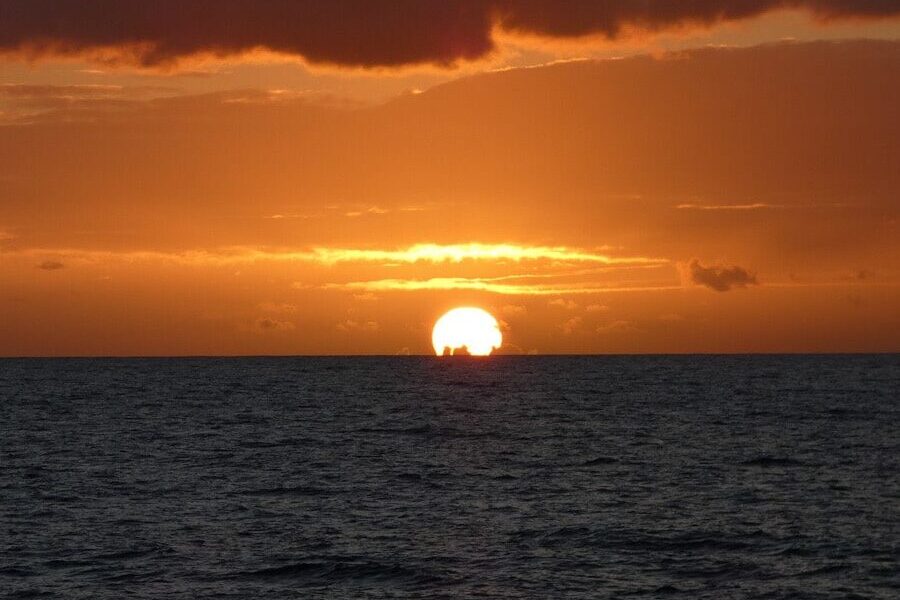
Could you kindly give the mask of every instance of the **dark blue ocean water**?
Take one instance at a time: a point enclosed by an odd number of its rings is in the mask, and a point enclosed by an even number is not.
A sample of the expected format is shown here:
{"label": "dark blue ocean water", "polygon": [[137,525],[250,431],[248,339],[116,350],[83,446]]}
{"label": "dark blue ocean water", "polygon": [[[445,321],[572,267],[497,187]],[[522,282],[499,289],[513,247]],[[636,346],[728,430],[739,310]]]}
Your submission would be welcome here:
{"label": "dark blue ocean water", "polygon": [[900,594],[900,355],[885,356],[512,357],[446,360],[427,358],[287,358],[112,360],[0,360],[0,590],[14,598],[353,598],[357,597],[640,598],[899,598]]}

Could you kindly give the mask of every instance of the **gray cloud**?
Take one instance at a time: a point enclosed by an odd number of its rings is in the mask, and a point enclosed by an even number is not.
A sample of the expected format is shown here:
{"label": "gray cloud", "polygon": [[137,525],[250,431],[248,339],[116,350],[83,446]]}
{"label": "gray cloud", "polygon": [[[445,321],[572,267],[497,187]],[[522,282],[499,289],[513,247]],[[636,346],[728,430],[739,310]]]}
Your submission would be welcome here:
{"label": "gray cloud", "polygon": [[739,266],[703,266],[698,259],[693,259],[687,264],[687,269],[691,282],[704,286],[719,292],[725,292],[735,288],[744,288],[750,285],[759,285],[756,275]]}

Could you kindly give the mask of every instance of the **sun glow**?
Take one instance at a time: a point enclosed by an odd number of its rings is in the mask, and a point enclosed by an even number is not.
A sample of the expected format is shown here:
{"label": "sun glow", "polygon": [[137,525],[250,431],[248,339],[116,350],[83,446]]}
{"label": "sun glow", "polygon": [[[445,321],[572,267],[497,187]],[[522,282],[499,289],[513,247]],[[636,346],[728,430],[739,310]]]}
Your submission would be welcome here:
{"label": "sun glow", "polygon": [[502,341],[502,337],[497,320],[489,313],[482,309],[471,307],[460,307],[452,310],[443,315],[435,324],[432,336],[433,347],[437,356],[467,354],[475,356],[488,356],[496,349],[500,348]]}

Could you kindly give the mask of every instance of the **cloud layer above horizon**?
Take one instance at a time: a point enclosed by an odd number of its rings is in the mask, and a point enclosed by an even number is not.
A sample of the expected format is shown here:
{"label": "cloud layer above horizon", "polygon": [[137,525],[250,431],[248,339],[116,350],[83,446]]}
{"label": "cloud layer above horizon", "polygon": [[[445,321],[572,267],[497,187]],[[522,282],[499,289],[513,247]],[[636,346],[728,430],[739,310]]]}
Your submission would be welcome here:
{"label": "cloud layer above horizon", "polygon": [[[6,83],[0,83],[0,305],[0,355],[379,354],[431,352],[430,327],[441,313],[455,306],[482,306],[503,321],[505,351],[551,353],[896,351],[900,328],[899,171],[900,39],[788,41],[746,47],[727,43],[724,26],[704,38],[703,47],[607,60],[561,60],[509,68],[458,77],[382,103],[351,106],[306,95],[302,65],[226,65],[244,79],[211,74],[197,90],[188,71],[94,69],[80,61],[32,66],[8,60]],[[413,75],[340,72],[329,78],[392,84]],[[781,37],[796,14],[766,16],[769,40]],[[520,50],[503,31],[496,33],[501,61]]]}
{"label": "cloud layer above horizon", "polygon": [[169,67],[196,55],[231,57],[261,50],[301,58],[309,63],[362,68],[397,67],[426,64],[446,67],[487,56],[496,48],[496,34],[568,40],[592,35],[613,40],[633,34],[747,19],[780,9],[803,9],[819,20],[900,17],[900,0],[705,0],[678,3],[629,0],[614,2],[579,1],[562,4],[546,0],[472,0],[447,2],[338,0],[323,2],[316,0],[159,0],[149,3],[109,0],[83,0],[76,3],[57,0],[0,0],[0,53],[31,58],[82,56],[113,63],[136,64],[147,67]]}

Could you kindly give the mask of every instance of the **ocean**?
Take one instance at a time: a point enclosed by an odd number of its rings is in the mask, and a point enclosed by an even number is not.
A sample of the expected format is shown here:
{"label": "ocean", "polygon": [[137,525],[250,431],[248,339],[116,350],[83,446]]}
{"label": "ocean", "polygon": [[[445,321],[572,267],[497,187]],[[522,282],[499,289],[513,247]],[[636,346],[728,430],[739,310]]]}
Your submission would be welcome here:
{"label": "ocean", "polygon": [[712,598],[900,598],[900,355],[786,356],[647,356],[439,358],[424,357],[89,359],[4,359],[0,365],[0,592],[11,598]]}

